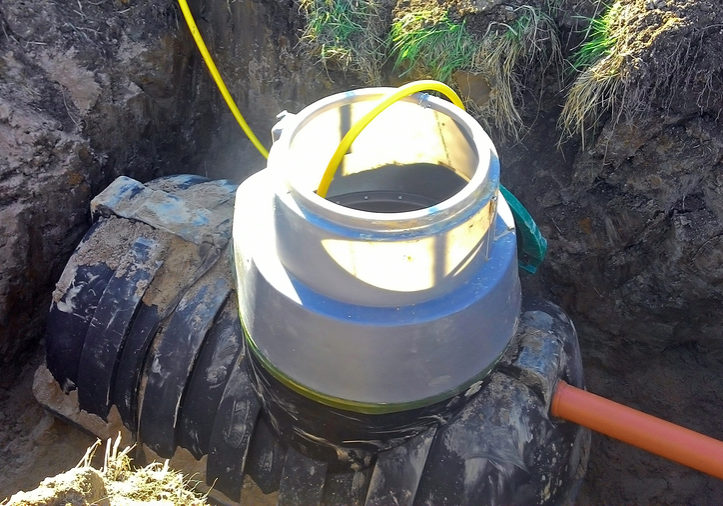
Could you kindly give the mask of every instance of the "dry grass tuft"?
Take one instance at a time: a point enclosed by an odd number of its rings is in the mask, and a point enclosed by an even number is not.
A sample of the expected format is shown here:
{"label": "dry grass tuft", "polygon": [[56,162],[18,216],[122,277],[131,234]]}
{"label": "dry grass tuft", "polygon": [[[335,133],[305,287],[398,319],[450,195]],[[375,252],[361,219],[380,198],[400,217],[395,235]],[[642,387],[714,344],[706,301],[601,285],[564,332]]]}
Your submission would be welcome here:
{"label": "dry grass tuft", "polygon": [[[162,464],[158,462],[154,462],[142,468],[135,468],[129,455],[134,447],[128,446],[119,451],[121,439],[119,434],[115,441],[108,439],[105,446],[105,452],[103,466],[100,473],[104,481],[110,505],[122,505],[145,504],[149,503],[178,506],[186,505],[193,506],[206,505],[205,495],[200,494],[194,490],[197,484],[186,478],[179,472],[169,469],[167,460]],[[96,452],[102,443],[99,439],[87,452],[76,468],[91,468],[91,463]]]}
{"label": "dry grass tuft", "polygon": [[515,20],[510,23],[490,22],[485,34],[473,34],[466,26],[464,20],[458,22],[451,19],[446,11],[436,10],[409,12],[393,21],[390,36],[395,68],[403,70],[402,76],[416,70],[416,77],[429,77],[444,81],[460,70],[469,75],[479,75],[485,80],[488,91],[483,100],[475,102],[473,97],[467,97],[471,112],[489,128],[495,128],[499,133],[518,139],[524,130],[519,108],[521,104],[525,78],[531,74],[531,68],[542,73],[552,64],[561,64],[561,50],[555,24],[549,15],[538,8],[528,5],[524,5],[514,9]]}
{"label": "dry grass tuft", "polygon": [[194,490],[197,484],[186,478],[179,472],[169,469],[168,460],[163,463],[155,462],[141,468],[134,468],[129,454],[133,447],[126,447],[119,452],[120,434],[113,444],[109,438],[106,444],[106,449],[102,471],[111,504],[155,503],[159,504],[199,506],[206,504],[205,497]]}
{"label": "dry grass tuft", "polygon": [[162,464],[157,462],[141,468],[135,468],[129,455],[133,447],[127,447],[119,451],[121,439],[119,435],[114,442],[109,438],[106,444],[103,466],[99,471],[91,465],[95,455],[101,444],[100,439],[88,448],[84,456],[75,468],[54,477],[47,478],[34,490],[27,492],[20,492],[9,499],[8,506],[38,506],[52,504],[96,504],[100,506],[128,506],[150,504],[169,506],[197,506],[206,505],[206,495],[202,495],[194,490],[198,483],[186,478],[180,473],[168,468],[168,460]]}
{"label": "dry grass tuft", "polygon": [[516,8],[517,20],[509,25],[504,25],[503,30],[492,33],[491,24],[487,35],[483,37],[473,60],[472,69],[486,76],[490,85],[489,100],[484,104],[472,104],[472,109],[488,129],[493,127],[507,136],[517,139],[524,133],[524,124],[519,112],[525,79],[534,73],[541,76],[551,66],[559,69],[562,63],[561,48],[555,24],[549,15],[539,9],[526,5]]}
{"label": "dry grass tuft", "polygon": [[[671,11],[651,11],[644,0],[617,0],[599,17],[591,20],[587,38],[574,57],[573,68],[580,72],[569,89],[559,122],[563,141],[577,134],[581,136],[584,145],[586,131],[597,127],[603,112],[612,111],[615,123],[624,115],[629,118],[645,110],[648,92],[645,88],[652,83],[640,82],[639,70],[641,59],[661,35],[680,25],[683,21]],[[675,76],[680,77],[684,69],[677,67],[668,70]],[[661,76],[663,80],[671,76]]]}
{"label": "dry grass tuft", "polygon": [[468,83],[474,81],[477,92],[466,96],[470,111],[486,126],[507,137],[518,138],[525,132],[520,110],[528,78],[540,76],[552,65],[558,70],[562,67],[561,49],[556,26],[548,12],[556,8],[553,0],[540,6],[526,5],[515,7],[507,6],[492,14],[486,9],[468,11],[478,20],[487,18],[486,32],[472,31],[467,27],[465,15],[449,10],[454,3],[445,4],[434,1],[413,3],[405,7],[397,3],[396,17],[391,19],[390,2],[386,0],[297,0],[308,21],[300,42],[306,52],[316,56],[325,67],[353,71],[361,75],[367,84],[381,85],[381,69],[390,58],[399,76],[414,79],[431,78],[447,82],[454,76],[464,93],[464,88],[454,74],[462,70]]}

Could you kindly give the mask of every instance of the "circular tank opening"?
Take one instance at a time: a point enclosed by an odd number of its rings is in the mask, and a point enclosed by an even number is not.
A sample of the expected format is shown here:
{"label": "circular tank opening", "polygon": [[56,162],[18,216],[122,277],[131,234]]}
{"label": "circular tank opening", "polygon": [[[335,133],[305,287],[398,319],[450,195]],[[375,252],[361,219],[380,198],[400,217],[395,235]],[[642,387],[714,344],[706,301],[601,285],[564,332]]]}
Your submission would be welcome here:
{"label": "circular tank opening", "polygon": [[[451,104],[424,96],[412,96],[394,104],[380,114],[358,136],[340,164],[326,196],[326,200],[350,209],[375,213],[403,213],[433,207],[459,194],[474,177],[478,184],[487,177],[489,153],[480,154],[473,139],[475,126],[468,125]],[[289,137],[286,173],[291,186],[307,197],[313,199],[327,164],[341,140],[353,125],[378,103],[384,90],[368,89],[332,97],[311,105],[297,116],[298,120]]]}
{"label": "circular tank opening", "polygon": [[340,184],[336,186],[337,194],[328,195],[327,199],[342,206],[363,211],[382,213],[393,213],[413,211],[431,207],[451,197],[462,189],[467,181],[448,168],[430,163],[390,164],[357,175],[347,176],[343,186],[345,190],[351,190],[344,193],[338,193]]}

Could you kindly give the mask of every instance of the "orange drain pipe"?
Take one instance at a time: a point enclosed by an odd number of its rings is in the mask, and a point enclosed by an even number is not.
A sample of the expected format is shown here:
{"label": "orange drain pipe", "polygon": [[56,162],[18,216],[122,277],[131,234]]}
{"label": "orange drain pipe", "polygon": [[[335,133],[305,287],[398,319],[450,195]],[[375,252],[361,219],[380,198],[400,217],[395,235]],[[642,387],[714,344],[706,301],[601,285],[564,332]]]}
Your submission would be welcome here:
{"label": "orange drain pipe", "polygon": [[647,414],[570,385],[560,379],[551,403],[551,413],[555,416],[578,424],[637,447],[719,478],[723,480],[723,442]]}

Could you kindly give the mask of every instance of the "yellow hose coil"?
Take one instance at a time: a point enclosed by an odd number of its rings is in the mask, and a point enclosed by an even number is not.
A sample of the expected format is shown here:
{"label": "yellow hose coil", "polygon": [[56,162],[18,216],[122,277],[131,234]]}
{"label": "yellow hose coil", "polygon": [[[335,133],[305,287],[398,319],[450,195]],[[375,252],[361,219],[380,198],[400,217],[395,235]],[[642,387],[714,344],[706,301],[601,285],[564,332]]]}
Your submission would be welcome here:
{"label": "yellow hose coil", "polygon": [[198,29],[186,0],[177,0],[195,42],[221,94],[236,120],[249,139],[259,152],[266,158],[268,158],[268,152],[255,135],[246,122],[230,94],[209,52]]}
{"label": "yellow hose coil", "polygon": [[388,93],[376,106],[353,125],[343,138],[329,161],[317,190],[318,195],[325,198],[331,183],[341,162],[351,145],[364,128],[376,117],[382,112],[396,102],[412,94],[423,91],[436,91],[444,95],[455,105],[464,110],[464,106],[458,95],[446,84],[432,80],[421,80],[406,84]]}

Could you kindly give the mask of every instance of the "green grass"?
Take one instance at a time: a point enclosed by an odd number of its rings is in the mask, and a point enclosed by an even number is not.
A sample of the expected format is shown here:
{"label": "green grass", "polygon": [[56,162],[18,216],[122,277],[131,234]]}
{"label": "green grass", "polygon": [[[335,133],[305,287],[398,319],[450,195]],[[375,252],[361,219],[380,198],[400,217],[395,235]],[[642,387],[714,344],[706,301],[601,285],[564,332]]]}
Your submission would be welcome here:
{"label": "green grass", "polygon": [[613,23],[620,14],[621,2],[617,2],[612,5],[607,7],[602,15],[589,19],[589,23],[586,32],[584,41],[574,54],[572,61],[572,67],[575,72],[580,72],[589,67],[598,61],[603,57],[609,54],[616,43],[617,38],[613,27]]}
{"label": "green grass", "polygon": [[447,81],[456,70],[470,66],[478,46],[476,39],[467,31],[464,22],[458,23],[451,20],[446,12],[440,14],[430,11],[420,11],[407,14],[391,23],[390,40],[396,69],[403,69],[402,77],[420,65],[429,71],[436,80]]}
{"label": "green grass", "polygon": [[376,34],[379,21],[377,0],[300,0],[300,7],[307,17],[307,25],[302,37],[302,43],[306,45],[309,52],[316,55],[325,66],[332,65],[343,70],[356,70],[361,72],[372,81],[378,80],[378,71],[384,59],[383,42]]}
{"label": "green grass", "polygon": [[[298,0],[308,22],[301,41],[309,54],[316,55],[324,65],[359,72],[371,86],[381,84],[382,67],[390,60],[399,77],[410,79],[431,78],[448,83],[454,80],[457,70],[478,76],[489,85],[489,95],[484,95],[485,84],[476,84],[476,102],[467,100],[470,110],[485,124],[514,137],[521,135],[523,121],[517,107],[522,103],[524,86],[531,71],[543,72],[552,65],[561,67],[561,50],[555,24],[547,12],[533,5],[522,5],[513,9],[514,19],[508,23],[491,21],[485,33],[473,33],[463,19],[457,20],[442,6],[410,11],[390,21],[384,14],[384,0]],[[550,0],[547,9],[554,9],[556,0]]]}
{"label": "green grass", "polygon": [[[632,50],[632,46],[640,35],[634,21],[640,18],[641,6],[635,2],[616,0],[612,5],[606,8],[602,15],[590,20],[585,40],[572,57],[572,68],[576,76],[568,92],[559,120],[559,125],[562,131],[561,142],[579,133],[583,146],[587,143],[587,131],[596,129],[604,112],[611,110],[620,94],[625,95],[625,88],[629,85],[624,82],[623,74],[626,70],[625,58]],[[634,100],[629,104],[633,109],[637,107]],[[630,96],[637,95],[631,92]]]}
{"label": "green grass", "polygon": [[396,69],[402,70],[402,76],[416,71],[415,77],[429,77],[446,82],[459,70],[483,76],[489,85],[490,93],[485,103],[479,104],[467,101],[469,108],[486,126],[511,137],[520,137],[523,122],[518,109],[526,75],[532,68],[543,70],[552,62],[561,61],[561,52],[554,23],[549,15],[532,6],[524,5],[515,9],[516,18],[510,24],[499,22],[490,23],[486,33],[475,35],[466,26],[464,20],[457,22],[444,11],[420,11],[408,13],[393,22],[390,32],[390,46]]}

